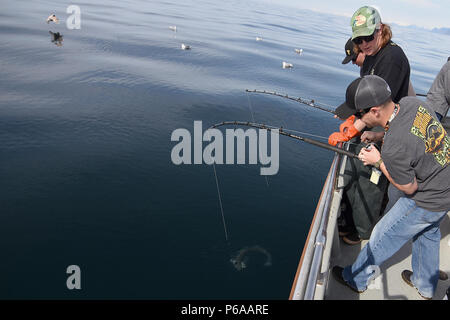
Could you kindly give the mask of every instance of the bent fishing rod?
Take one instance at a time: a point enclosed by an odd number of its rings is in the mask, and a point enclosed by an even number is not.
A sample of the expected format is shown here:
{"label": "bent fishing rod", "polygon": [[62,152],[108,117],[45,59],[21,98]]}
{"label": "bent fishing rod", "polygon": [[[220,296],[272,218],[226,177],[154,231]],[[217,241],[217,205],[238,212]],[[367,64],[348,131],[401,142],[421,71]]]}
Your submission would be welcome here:
{"label": "bent fishing rod", "polygon": [[[335,115],[335,111],[322,106],[316,103],[314,99],[308,100],[309,99],[304,99],[300,97],[292,97],[286,94],[282,94],[272,91],[260,90],[256,90],[256,89],[252,90],[246,89],[245,92],[256,93],[265,94],[277,96],[283,98],[289,99],[293,101],[301,103],[309,106],[315,108],[319,109],[323,111],[331,113]],[[416,96],[427,97],[427,95],[425,94],[416,93]]]}
{"label": "bent fishing rod", "polygon": [[312,99],[313,100],[304,99],[300,97],[292,97],[286,94],[282,94],[275,92],[263,90],[255,90],[257,89],[252,90],[246,89],[245,92],[256,93],[267,94],[276,96],[288,99],[307,105],[311,107],[316,108],[321,110],[332,114],[336,114],[335,111],[319,105]]}
{"label": "bent fishing rod", "polygon": [[260,129],[264,129],[270,131],[274,130],[278,130],[279,134],[298,140],[320,147],[326,149],[345,155],[349,157],[358,159],[358,155],[356,154],[338,147],[335,147],[323,142],[308,138],[297,135],[292,134],[288,132],[284,131],[282,127],[278,127],[268,126],[264,124],[255,123],[242,121],[223,121],[225,122],[218,123],[211,126],[210,128],[216,128],[221,126],[230,125],[236,125],[252,127]]}

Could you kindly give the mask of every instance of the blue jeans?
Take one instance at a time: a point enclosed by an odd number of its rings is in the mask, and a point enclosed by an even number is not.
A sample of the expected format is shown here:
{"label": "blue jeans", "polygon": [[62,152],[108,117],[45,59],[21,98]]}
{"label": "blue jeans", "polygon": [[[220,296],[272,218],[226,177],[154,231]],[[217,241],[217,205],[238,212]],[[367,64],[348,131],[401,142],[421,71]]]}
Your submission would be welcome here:
{"label": "blue jeans", "polygon": [[390,183],[388,187],[388,202],[384,211],[384,214],[386,214],[395,204],[398,200],[399,198],[407,196],[402,192],[403,191],[398,190],[395,186]]}
{"label": "blue jeans", "polygon": [[359,291],[363,291],[367,289],[369,279],[374,271],[373,266],[379,266],[399,250],[408,240],[413,239],[412,252],[412,267],[413,273],[411,280],[422,296],[431,298],[434,294],[439,276],[439,249],[441,236],[439,226],[447,211],[439,212],[432,212],[418,207],[414,201],[405,197],[401,197],[392,208],[376,225],[367,244],[362,250],[353,264],[344,268],[343,277],[347,283]]}

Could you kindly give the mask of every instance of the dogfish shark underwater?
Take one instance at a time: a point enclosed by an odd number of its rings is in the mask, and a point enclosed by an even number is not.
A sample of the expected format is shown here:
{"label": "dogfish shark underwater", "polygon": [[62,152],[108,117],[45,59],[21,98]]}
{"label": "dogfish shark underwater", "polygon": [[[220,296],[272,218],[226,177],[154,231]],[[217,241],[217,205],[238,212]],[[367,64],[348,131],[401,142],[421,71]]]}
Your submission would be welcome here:
{"label": "dogfish shark underwater", "polygon": [[254,246],[241,248],[234,257],[229,260],[238,271],[241,271],[247,267],[247,265],[248,259],[247,254],[251,252],[256,252],[264,254],[266,256],[266,260],[264,264],[264,266],[268,267],[272,265],[272,258],[270,253],[265,249],[258,245]]}

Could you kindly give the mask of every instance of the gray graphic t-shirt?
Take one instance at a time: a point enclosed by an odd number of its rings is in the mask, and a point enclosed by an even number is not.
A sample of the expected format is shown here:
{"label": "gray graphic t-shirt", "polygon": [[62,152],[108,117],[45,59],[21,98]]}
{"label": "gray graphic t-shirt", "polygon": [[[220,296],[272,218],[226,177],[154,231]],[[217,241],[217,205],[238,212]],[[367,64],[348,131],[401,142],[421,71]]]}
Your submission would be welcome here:
{"label": "gray graphic t-shirt", "polygon": [[410,198],[414,200],[418,206],[433,212],[450,210],[450,139],[447,133],[435,116],[434,110],[426,103],[414,97],[405,97],[399,101],[400,109],[396,117],[392,120],[386,133],[381,151],[381,155],[386,167],[392,178],[397,184],[404,185],[413,182],[416,176],[418,189]]}

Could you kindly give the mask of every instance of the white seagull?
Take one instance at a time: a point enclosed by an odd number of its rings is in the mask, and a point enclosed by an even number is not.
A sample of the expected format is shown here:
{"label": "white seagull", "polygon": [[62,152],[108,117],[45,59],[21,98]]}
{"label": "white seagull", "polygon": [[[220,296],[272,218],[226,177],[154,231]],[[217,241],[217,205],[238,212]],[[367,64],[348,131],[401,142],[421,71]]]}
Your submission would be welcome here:
{"label": "white seagull", "polygon": [[49,16],[46,21],[48,23],[52,21],[58,24],[59,23],[59,19],[57,18],[55,14],[53,14]]}

